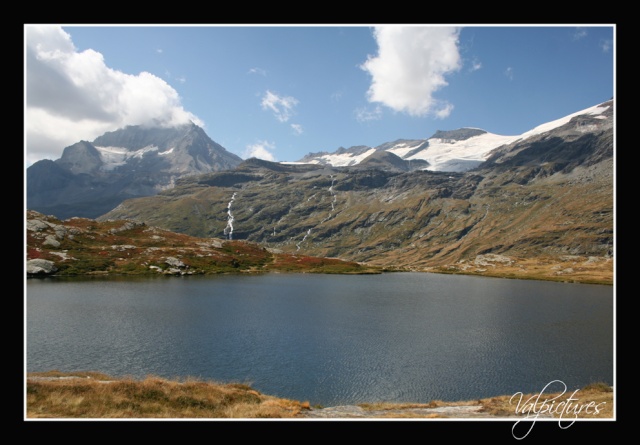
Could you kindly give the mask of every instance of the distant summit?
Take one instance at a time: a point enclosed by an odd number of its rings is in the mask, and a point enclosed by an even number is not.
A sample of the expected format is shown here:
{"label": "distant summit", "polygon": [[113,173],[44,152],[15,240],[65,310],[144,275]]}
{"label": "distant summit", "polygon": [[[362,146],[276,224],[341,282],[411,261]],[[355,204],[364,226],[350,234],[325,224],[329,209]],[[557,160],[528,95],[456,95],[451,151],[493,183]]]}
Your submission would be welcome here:
{"label": "distant summit", "polygon": [[95,218],[113,209],[125,199],[153,195],[174,185],[178,178],[186,176],[232,169],[241,163],[242,159],[209,138],[203,129],[192,123],[171,128],[132,126],[103,134],[92,142],[81,141],[65,148],[60,159],[54,161],[44,160],[36,162],[27,169],[27,208],[64,219],[72,216]]}
{"label": "distant summit", "polygon": [[611,113],[612,100],[611,100],[554,121],[543,124],[521,135],[505,136],[490,133],[482,129],[467,127],[454,130],[439,130],[428,139],[408,140],[402,139],[382,144],[376,147],[357,146],[346,149],[342,147],[332,153],[326,152],[310,153],[298,162],[310,163],[337,167],[358,165],[374,153],[381,151],[392,153],[405,161],[410,161],[415,165],[419,161],[425,163],[419,168],[431,171],[454,172],[464,172],[478,167],[489,158],[494,150],[550,131],[563,126],[572,121],[580,132],[588,129],[589,122],[606,117],[602,113]]}
{"label": "distant summit", "polygon": [[487,133],[486,131],[480,129],[470,128],[462,128],[457,130],[445,131],[438,130],[430,139],[438,139],[454,141],[460,141],[464,140]]}

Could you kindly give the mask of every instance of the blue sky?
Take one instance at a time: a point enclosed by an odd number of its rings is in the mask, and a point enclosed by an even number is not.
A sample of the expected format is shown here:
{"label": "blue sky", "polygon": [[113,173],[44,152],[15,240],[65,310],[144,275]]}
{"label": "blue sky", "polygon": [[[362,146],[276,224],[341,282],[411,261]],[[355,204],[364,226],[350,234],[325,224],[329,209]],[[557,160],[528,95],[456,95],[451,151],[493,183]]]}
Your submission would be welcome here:
{"label": "blue sky", "polygon": [[190,120],[203,127],[212,139],[244,159],[253,156],[276,161],[297,161],[309,152],[330,151],[356,145],[374,146],[399,139],[426,139],[438,131],[474,126],[499,135],[517,135],[544,123],[609,100],[615,94],[615,25],[430,25],[373,25],[305,25],[191,26],[25,25],[25,159],[27,166],[41,159],[59,159],[65,146],[126,126],[154,122],[166,125]]}

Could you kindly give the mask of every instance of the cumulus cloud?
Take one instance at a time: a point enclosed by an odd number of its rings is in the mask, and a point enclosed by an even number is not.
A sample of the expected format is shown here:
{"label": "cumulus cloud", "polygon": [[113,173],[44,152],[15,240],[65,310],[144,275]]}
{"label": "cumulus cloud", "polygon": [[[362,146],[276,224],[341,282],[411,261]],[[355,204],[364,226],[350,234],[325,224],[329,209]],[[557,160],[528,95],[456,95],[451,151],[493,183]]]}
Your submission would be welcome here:
{"label": "cumulus cloud", "polygon": [[275,150],[275,145],[269,142],[265,141],[260,141],[256,143],[246,146],[243,156],[246,159],[253,157],[269,161],[275,162],[276,158],[270,150]]}
{"label": "cumulus cloud", "polygon": [[280,96],[277,94],[270,91],[267,91],[263,97],[261,103],[263,110],[271,110],[280,122],[287,122],[294,113],[294,107],[298,104],[298,100],[290,96]]}
{"label": "cumulus cloud", "polygon": [[65,147],[81,140],[92,140],[104,133],[129,125],[148,125],[171,126],[191,121],[203,127],[201,120],[183,108],[178,93],[162,79],[147,72],[132,75],[109,68],[100,53],[90,49],[80,52],[75,47],[70,36],[59,26],[30,26],[25,27],[26,83],[26,153],[28,166],[39,159],[58,159]]}
{"label": "cumulus cloud", "polygon": [[600,47],[603,52],[608,53],[611,49],[613,45],[613,41],[611,40],[602,40],[600,43]]}
{"label": "cumulus cloud", "polygon": [[291,127],[296,135],[299,135],[303,133],[303,129],[302,125],[298,124],[291,124]]}
{"label": "cumulus cloud", "polygon": [[458,46],[459,28],[434,26],[382,26],[374,28],[374,36],[378,46],[378,55],[369,57],[360,67],[373,77],[366,97],[371,102],[379,102],[397,111],[404,112],[413,116],[442,115],[452,107],[445,102],[439,101],[433,98],[434,93],[447,85],[446,76],[459,70],[462,65]]}
{"label": "cumulus cloud", "polygon": [[377,120],[381,119],[382,115],[382,110],[380,106],[375,106],[377,107],[371,108],[362,107],[355,110],[355,116],[357,121],[362,123],[370,121]]}
{"label": "cumulus cloud", "polygon": [[472,72],[476,71],[482,68],[482,64],[481,63],[478,59],[474,59],[472,62],[472,64],[470,70]]}

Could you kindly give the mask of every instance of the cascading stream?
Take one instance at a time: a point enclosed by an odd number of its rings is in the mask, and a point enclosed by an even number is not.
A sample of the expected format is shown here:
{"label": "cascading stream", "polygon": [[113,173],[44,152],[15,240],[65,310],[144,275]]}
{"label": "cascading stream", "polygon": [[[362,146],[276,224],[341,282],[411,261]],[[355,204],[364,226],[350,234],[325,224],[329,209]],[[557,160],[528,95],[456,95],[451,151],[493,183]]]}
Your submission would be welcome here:
{"label": "cascading stream", "polygon": [[[318,225],[323,223],[331,218],[335,209],[335,205],[337,198],[335,191],[333,189],[335,183],[335,179],[334,175],[329,175],[332,180],[331,184],[329,188],[329,191],[332,197],[331,206],[331,210],[328,216],[323,219]],[[312,229],[308,229],[302,240],[296,244],[297,251],[299,251],[301,245],[307,238],[311,233]],[[315,194],[306,201],[308,202]],[[274,231],[275,234],[275,228]]]}
{"label": "cascading stream", "polygon": [[237,192],[234,192],[231,199],[228,204],[227,208],[227,212],[228,216],[227,225],[224,230],[224,235],[228,237],[229,241],[230,239],[231,241],[234,228],[233,226],[234,218],[231,212],[232,203],[234,202]]}

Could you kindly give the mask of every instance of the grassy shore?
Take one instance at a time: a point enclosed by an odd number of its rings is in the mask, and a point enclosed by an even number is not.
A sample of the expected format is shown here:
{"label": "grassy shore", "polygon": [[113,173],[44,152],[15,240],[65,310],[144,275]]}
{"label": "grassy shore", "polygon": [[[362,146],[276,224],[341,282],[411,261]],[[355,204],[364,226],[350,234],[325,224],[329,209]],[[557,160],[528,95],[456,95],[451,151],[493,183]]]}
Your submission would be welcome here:
{"label": "grassy shore", "polygon": [[[297,401],[265,395],[245,384],[239,383],[220,383],[189,378],[182,380],[168,380],[152,376],[143,379],[117,378],[96,372],[62,373],[55,370],[43,373],[28,373],[26,383],[26,418],[31,419],[106,419],[190,418],[233,419],[306,418],[309,412],[320,407],[311,407],[308,401]],[[573,411],[565,410],[564,418],[572,418],[576,407],[584,408],[577,414],[579,418],[614,418],[613,392],[611,387],[602,383],[593,383],[576,392],[548,394],[536,399],[536,394],[525,394],[520,397],[509,395],[469,401],[447,402],[437,400],[426,403],[382,403],[357,405],[366,412],[375,413],[370,417],[389,418],[435,418],[458,417],[454,414],[415,413],[417,408],[434,408],[476,405],[482,417],[493,418],[525,416],[526,410],[541,409],[543,400],[552,401],[556,409],[554,417],[558,417],[560,403],[573,396]],[[585,409],[591,403],[591,409]]]}

